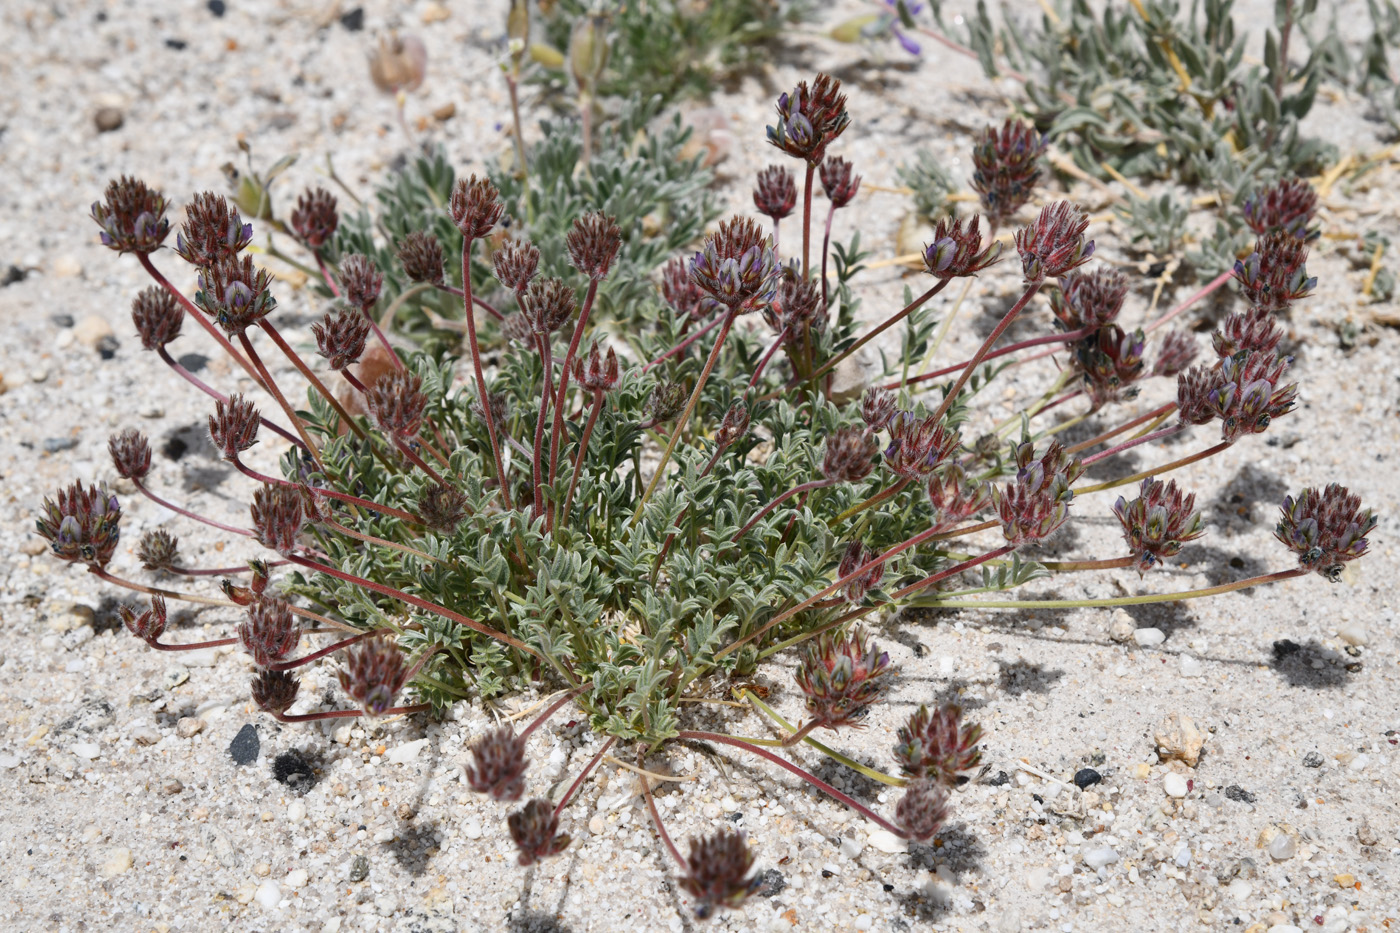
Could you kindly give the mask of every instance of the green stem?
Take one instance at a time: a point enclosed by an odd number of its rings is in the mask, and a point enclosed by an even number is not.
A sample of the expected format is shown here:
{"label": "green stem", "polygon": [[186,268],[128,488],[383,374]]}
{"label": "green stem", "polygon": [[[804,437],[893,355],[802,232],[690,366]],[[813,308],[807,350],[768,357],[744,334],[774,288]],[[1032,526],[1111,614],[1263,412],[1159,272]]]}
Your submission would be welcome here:
{"label": "green stem", "polygon": [[[836,761],[867,777],[889,786],[901,787],[908,783],[905,779],[895,777],[864,765],[832,749],[807,735],[801,740]],[[745,689],[740,695],[755,705],[782,728],[790,733],[796,733],[796,729],[774,710]],[[770,741],[779,746],[783,744],[783,740],[765,740],[747,739],[754,744],[763,744]]]}
{"label": "green stem", "polygon": [[1169,463],[1122,478],[1080,488],[1073,490],[1076,496],[1115,488],[1168,472],[1205,459],[1230,447],[1232,442],[1223,441],[1215,446]]}
{"label": "green stem", "polygon": [[911,601],[910,605],[924,607],[983,609],[1034,609],[1043,608],[1058,609],[1132,606],[1181,601],[1214,596],[1307,575],[1309,571],[1301,567],[1254,577],[1233,583],[1207,588],[1162,594],[1151,594],[1139,596],[1075,600],[968,600],[928,599]]}

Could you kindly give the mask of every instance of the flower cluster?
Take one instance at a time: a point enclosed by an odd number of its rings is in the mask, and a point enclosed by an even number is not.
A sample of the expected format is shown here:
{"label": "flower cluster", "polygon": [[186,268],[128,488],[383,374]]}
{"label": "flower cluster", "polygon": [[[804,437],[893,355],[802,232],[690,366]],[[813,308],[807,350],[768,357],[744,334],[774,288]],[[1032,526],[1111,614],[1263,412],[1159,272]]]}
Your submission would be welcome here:
{"label": "flower cluster", "polygon": [[1281,508],[1281,516],[1274,534],[1282,543],[1296,553],[1301,568],[1315,571],[1334,582],[1339,580],[1345,564],[1364,555],[1368,548],[1367,536],[1379,522],[1371,509],[1362,510],[1359,497],[1334,482],[1321,491],[1314,488],[1306,488],[1297,497],[1287,496]]}
{"label": "flower cluster", "polygon": [[1204,535],[1202,515],[1195,508],[1195,496],[1178,488],[1175,480],[1164,482],[1153,478],[1143,479],[1138,496],[1129,502],[1121,496],[1112,508],[1122,526],[1135,569],[1141,574],[1179,553],[1184,543]]}
{"label": "flower cluster", "polygon": [[1068,520],[1070,504],[1075,496],[1071,486],[1084,473],[1080,460],[1069,457],[1060,441],[1051,441],[1042,455],[1035,457],[1033,441],[1026,441],[1017,447],[1015,453],[1018,470],[1014,480],[992,490],[992,499],[1000,519],[1006,541],[1015,546],[1042,540],[1054,533]]}

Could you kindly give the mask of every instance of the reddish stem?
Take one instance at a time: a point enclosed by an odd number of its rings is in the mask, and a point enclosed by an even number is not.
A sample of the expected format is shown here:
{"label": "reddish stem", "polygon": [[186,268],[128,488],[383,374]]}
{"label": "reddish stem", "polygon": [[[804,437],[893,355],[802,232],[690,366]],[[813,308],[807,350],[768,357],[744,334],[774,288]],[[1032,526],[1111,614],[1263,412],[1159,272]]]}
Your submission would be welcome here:
{"label": "reddish stem", "polygon": [[1111,438],[1155,419],[1176,409],[1176,402],[1169,403],[1130,421],[1125,424],[1085,441],[1067,448],[1066,453],[1073,454],[1088,449]]}
{"label": "reddish stem", "polygon": [[247,336],[246,331],[240,331],[238,335],[241,344],[263,378],[265,385],[291,422],[302,439],[318,468],[324,472],[324,465],[320,458],[318,449],[312,440],[304,425],[271,377]]}
{"label": "reddish stem", "polygon": [[486,384],[476,332],[474,316],[471,305],[470,254],[473,240],[469,237],[464,239],[461,256],[464,304],[464,314],[481,410],[485,421],[503,503],[506,510],[513,509],[496,428]]}
{"label": "reddish stem", "polygon": [[[504,315],[495,307],[483,299],[473,295],[472,300],[473,304],[485,310],[496,318],[498,322],[504,322]],[[464,290],[445,283],[431,283],[438,289],[460,298],[465,298]]]}
{"label": "reddish stem", "polygon": [[833,202],[829,208],[826,222],[822,250],[822,259],[821,272],[823,309],[824,317],[829,321],[830,302],[828,288],[827,270],[830,241],[836,207]]}
{"label": "reddish stem", "polygon": [[188,299],[155,268],[148,255],[144,253],[137,253],[137,258],[150,276],[175,299],[260,386],[266,387],[262,376],[215,325],[205,317],[201,310]]}
{"label": "reddish stem", "polygon": [[548,335],[544,335],[539,341],[546,385],[541,394],[539,412],[535,428],[532,459],[533,489],[533,515],[537,517],[543,512],[543,484],[544,430],[551,399],[550,384],[553,372],[552,341]]}
{"label": "reddish stem", "polygon": [[301,373],[318,393],[330,404],[347,427],[358,437],[365,438],[365,433],[340,402],[285,340],[266,317],[259,322],[260,327],[269,337],[284,355]]}
{"label": "reddish stem", "polygon": [[869,331],[843,351],[828,360],[812,374],[812,378],[817,378],[832,370],[844,360],[856,352],[864,345],[926,303],[940,292],[952,279],[944,277],[934,286],[901,310],[876,327]]}
{"label": "reddish stem", "polygon": [[[638,778],[653,825],[666,848],[683,871],[688,870],[687,862],[683,859],[670,836],[665,829],[645,775],[638,774]],[[641,752],[638,759],[642,758]]]}
{"label": "reddish stem", "polygon": [[572,783],[554,810],[555,818],[559,816],[571,800],[593,768],[595,768],[615,742],[617,737],[611,736],[604,745],[593,757]]}
{"label": "reddish stem", "polygon": [[[591,278],[580,314],[575,326],[572,338],[564,359],[555,401],[554,419],[552,428],[548,478],[552,486],[556,481],[558,459],[564,431],[564,413],[571,374],[570,370],[587,325],[596,296],[599,282],[598,278]],[[551,507],[547,529],[552,530],[553,524],[553,508]]]}
{"label": "reddish stem", "polygon": [[668,358],[682,352],[706,333],[718,326],[723,322],[725,315],[720,314],[684,339],[674,347],[654,359],[643,367],[644,374]]}
{"label": "reddish stem", "polygon": [[156,495],[149,490],[140,479],[133,477],[132,482],[138,490],[155,503],[176,513],[196,521],[227,532],[253,538],[254,533],[250,530],[239,528],[210,519],[174,504]]}
{"label": "reddish stem", "polygon": [[377,629],[368,632],[364,632],[349,638],[343,639],[303,657],[274,664],[268,669],[275,671],[284,671],[289,670],[312,663],[337,651],[351,646],[372,636],[392,631],[389,629]]}
{"label": "reddish stem", "polygon": [[807,165],[804,186],[803,227],[803,263],[802,267],[803,281],[808,281],[810,277],[810,246],[811,224],[812,193],[816,163],[809,161]]}
{"label": "reddish stem", "polygon": [[1145,443],[1164,438],[1181,432],[1186,428],[1185,424],[1179,423],[1124,442],[1082,460],[1082,465],[1087,467],[1101,460]]}
{"label": "reddish stem", "polygon": [[[334,710],[303,714],[270,713],[277,721],[284,723],[302,723],[340,718],[356,718],[364,715],[363,711],[359,709],[352,710]],[[431,704],[416,704],[405,706],[394,707],[384,711],[380,716],[401,715],[427,711],[431,709]]]}
{"label": "reddish stem", "polygon": [[559,518],[558,527],[562,528],[567,527],[567,521],[579,479],[590,438],[604,401],[604,393],[600,390],[594,390],[594,401],[587,421],[581,436],[568,491],[566,497],[564,505]]}
{"label": "reddish stem", "polygon": [[[335,490],[318,487],[307,487],[314,495],[320,495],[395,517],[420,525],[427,525],[424,519],[409,512]],[[242,463],[241,459],[233,459],[233,465],[243,474],[256,481],[276,485],[288,486],[300,489],[304,485],[258,472]]]}
{"label": "reddish stem", "polygon": [[766,367],[777,350],[782,344],[788,333],[786,325],[776,336],[772,344],[764,354],[760,360],[746,388],[752,389],[757,385]]}
{"label": "reddish stem", "polygon": [[[156,349],[157,354],[171,369],[195,387],[211,397],[227,405],[228,397],[216,391],[195,376],[170,356],[164,345]],[[305,449],[305,444],[301,439],[276,423],[260,415],[260,421],[263,426],[293,443]]]}
{"label": "reddish stem", "polygon": [[794,495],[816,489],[835,485],[838,480],[826,479],[810,481],[794,487],[786,491],[775,498],[765,506],[732,537],[731,542],[736,543],[757,523],[784,501]]}
{"label": "reddish stem", "polygon": [[1233,269],[1227,269],[1198,291],[1190,296],[1166,313],[1143,328],[1144,333],[1150,333],[1164,325],[1199,301],[1216,291],[1233,277]]}
{"label": "reddish stem", "polygon": [[[1047,344],[1067,343],[1087,337],[1097,333],[1099,327],[1085,327],[1073,331],[1042,336],[1019,341],[986,354],[982,361],[999,358],[1017,351]],[[905,386],[934,380],[965,368],[970,361],[964,361],[938,370],[901,381],[893,382],[879,387],[886,390],[896,390]],[[1046,352],[1018,361],[1024,363],[1061,351],[1059,346]]]}

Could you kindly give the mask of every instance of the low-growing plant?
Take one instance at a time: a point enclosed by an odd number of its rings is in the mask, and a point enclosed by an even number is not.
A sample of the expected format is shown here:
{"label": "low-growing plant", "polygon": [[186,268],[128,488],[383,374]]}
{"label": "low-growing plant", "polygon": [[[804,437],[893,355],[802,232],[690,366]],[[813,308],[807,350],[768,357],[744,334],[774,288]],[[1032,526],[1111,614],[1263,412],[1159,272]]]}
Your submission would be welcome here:
{"label": "low-growing plant", "polygon": [[[1304,265],[1313,203],[1305,184],[1288,182],[1252,201],[1246,216],[1260,240],[1235,272],[1249,307],[1226,318],[1203,365],[1188,333],[1146,338],[1179,309],[1129,332],[1118,323],[1128,289],[1122,276],[1097,266],[1087,215],[1067,200],[1043,205],[1005,254],[994,233],[1038,198],[1044,142],[1032,128],[1011,121],[978,137],[974,181],[988,220],[940,220],[922,256],[928,287],[870,327],[857,322],[859,235],[829,247],[836,216],[860,191],[855,169],[832,151],[852,122],[839,81],[822,74],[779,97],[766,142],[798,165],[764,172],[754,200],[776,229],[735,215],[644,285],[638,244],[659,242],[619,207],[569,213],[565,172],[524,199],[481,176],[411,183],[439,197],[382,196],[388,214],[421,220],[415,229],[341,218],[326,195],[306,194],[288,224],[338,305],[313,326],[315,354],[301,352],[277,329],[272,278],[250,260],[251,226],[218,194],[195,197],[173,247],[199,271],[193,299],[177,290],[155,264],[172,231],[165,196],[132,177],[114,180],[92,211],[105,245],[140,262],[156,283],[134,297],[132,319],[143,345],[214,401],[209,433],[217,451],[251,482],[248,525],[223,525],[150,492],[150,443],[134,428],[111,437],[113,468],[139,491],[184,516],[257,541],[275,557],[243,568],[189,568],[168,532],[149,532],[135,550],[150,574],[221,577],[223,599],[119,576],[121,502],[106,486],[75,483],[45,502],[37,526],[56,554],[104,580],[151,596],[148,606],[122,609],[127,628],[152,647],[167,651],[239,643],[253,658],[253,702],[281,722],[441,711],[456,701],[538,684],[560,695],[519,734],[502,727],[477,740],[467,778],[474,789],[506,802],[526,796],[530,732],[571,702],[606,741],[556,801],[534,796],[506,820],[525,866],[566,849],[565,814],[591,770],[617,745],[638,762],[676,742],[705,742],[766,759],[904,839],[931,840],[948,820],[958,777],[978,765],[982,734],[953,707],[920,708],[899,731],[894,776],[857,763],[814,737],[857,726],[898,675],[860,621],[908,606],[976,611],[1000,607],[1122,606],[1208,597],[1317,572],[1331,580],[1365,551],[1375,517],[1342,487],[1309,488],[1285,500],[1276,533],[1297,566],[1203,589],[1084,600],[978,598],[1063,573],[1153,570],[1203,532],[1194,496],[1165,475],[1245,442],[1291,411],[1297,396],[1274,316],[1313,288]],[[742,835],[726,829],[676,848],[639,770],[640,791],[699,918],[740,903],[755,890],[754,857]],[[750,691],[738,695],[785,737],[754,738],[697,728],[690,700],[723,697],[730,679],[785,651],[794,651],[807,718],[791,725]],[[914,370],[937,341],[932,299],[957,279],[1006,274],[1021,292],[971,358],[928,374]],[[404,278],[459,293],[463,359],[396,344],[380,307]],[[1110,508],[1124,529],[1125,554],[1050,562],[1027,555],[1086,508],[1111,511],[1094,493],[1137,484]],[[222,393],[181,368],[167,348],[191,322],[216,340],[272,405]],[[780,753],[799,741],[905,793],[888,817],[833,787]],[[1067,365],[1014,416],[994,425],[975,402],[1003,371],[1051,352]],[[1196,452],[1111,481],[1085,482],[1085,469],[1133,447],[1209,425],[1220,437]],[[197,644],[166,641],[167,599],[244,608],[234,635]],[[904,330],[899,351],[863,395],[835,391],[835,368],[894,326]],[[298,670],[336,654],[348,708],[298,693]],[[1178,400],[1141,413],[1116,413],[1151,379],[1176,379]],[[1042,289],[1051,297],[1041,336],[1002,343]],[[270,374],[266,353],[289,359],[310,384],[302,404]],[[259,440],[283,447],[280,476],[258,472],[243,456]],[[1069,446],[1058,435],[1098,412],[1115,426]],[[578,170],[596,180],[605,173],[606,149]],[[478,300],[489,267],[499,307]],[[1073,404],[1084,412],[1051,424],[1047,413]],[[342,398],[326,384],[338,372],[351,389]],[[298,655],[305,636],[336,639]],[[826,237],[821,232],[818,184],[827,196]]]}

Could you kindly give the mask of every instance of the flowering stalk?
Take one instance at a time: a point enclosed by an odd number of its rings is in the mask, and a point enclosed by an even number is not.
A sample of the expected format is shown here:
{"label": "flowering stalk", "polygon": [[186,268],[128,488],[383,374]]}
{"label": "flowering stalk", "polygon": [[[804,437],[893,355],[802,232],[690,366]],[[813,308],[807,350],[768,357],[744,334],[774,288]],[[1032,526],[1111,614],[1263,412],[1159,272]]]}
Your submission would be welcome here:
{"label": "flowering stalk", "polygon": [[1177,402],[1171,402],[1138,417],[1126,423],[1083,442],[1066,448],[1067,453],[1074,454],[1090,448],[1141,425],[1148,424],[1150,430],[1152,426],[1151,422],[1164,420],[1176,410]]}
{"label": "flowering stalk", "polygon": [[1136,437],[1082,460],[1085,467],[1108,457],[1148,442],[1165,438],[1181,432],[1187,426],[1180,423]]}
{"label": "flowering stalk", "polygon": [[852,517],[888,499],[897,494],[909,485],[913,481],[908,477],[904,477],[869,498],[845,510],[832,521],[832,525],[848,520]]}
{"label": "flowering stalk", "polygon": [[593,392],[593,402],[583,431],[579,443],[569,487],[559,519],[558,526],[562,528],[566,526],[591,435],[604,402],[604,392],[596,388]]}
{"label": "flowering stalk", "polygon": [[809,159],[806,166],[803,199],[803,255],[802,276],[804,282],[810,278],[810,251],[812,192],[817,163]]}
{"label": "flowering stalk", "polygon": [[189,594],[157,587],[147,586],[112,575],[103,568],[91,563],[87,571],[105,581],[139,593],[203,605],[225,607],[233,607],[237,605],[231,601]]}
{"label": "flowering stalk", "polygon": [[[1094,326],[1081,328],[1070,332],[1058,333],[1022,340],[990,352],[982,358],[982,362],[1001,357],[1022,350],[1047,344],[1068,343],[1096,334],[1099,328]],[[893,391],[909,386],[931,381],[966,368],[971,361],[963,361],[935,371],[885,384],[879,387],[887,391]],[[1031,357],[1016,363],[1023,363],[1040,357]],[[1057,348],[1049,352],[1059,352]]]}
{"label": "flowering stalk", "polygon": [[464,315],[479,398],[481,402],[498,483],[504,507],[508,511],[513,508],[495,423],[495,419],[490,410],[491,406],[487,389],[472,309],[470,269],[470,253],[473,240],[469,237],[464,237],[461,258],[464,304]]}
{"label": "flowering stalk", "polygon": [[304,423],[297,415],[271,377],[247,336],[246,331],[239,331],[238,336],[241,344],[258,371],[262,375],[264,384],[287,416],[297,431],[319,470],[324,472],[325,468],[320,458],[319,450],[311,438]]}
{"label": "flowering stalk", "polygon": [[284,671],[307,665],[357,643],[380,634],[392,633],[392,629],[383,628],[360,633],[333,643],[321,649],[303,657],[274,663],[267,669],[275,671]]}
{"label": "flowering stalk", "polygon": [[724,315],[719,315],[685,338],[674,347],[647,363],[643,368],[643,372],[647,372],[665,360],[682,352],[707,333],[723,323]]}
{"label": "flowering stalk", "polygon": [[559,817],[582,785],[587,776],[601,761],[609,750],[616,742],[616,736],[610,736],[604,744],[583,769],[571,784],[555,808],[554,815]]}
{"label": "flowering stalk", "polygon": [[1130,606],[1180,601],[1214,596],[1307,575],[1311,571],[1301,567],[1253,577],[1213,587],[1162,594],[1078,600],[965,600],[933,598],[913,601],[911,605],[923,607],[984,609],[1091,608]]}
{"label": "flowering stalk", "polygon": [[[364,508],[411,522],[418,525],[427,524],[422,518],[409,512],[329,488],[315,487],[312,491],[317,495],[322,495],[355,506]],[[242,463],[241,459],[234,457],[231,461],[238,470],[251,479],[267,484],[302,489],[304,485],[258,472]]]}
{"label": "flowering stalk", "polygon": [[154,266],[147,253],[138,252],[136,256],[149,275],[179,303],[249,375],[259,386],[266,387],[262,374],[250,364],[249,360],[235,348],[224,334],[187,298]]}
{"label": "flowering stalk", "polygon": [[1216,291],[1233,277],[1235,271],[1231,268],[1226,270],[1202,288],[1156,319],[1143,327],[1144,333],[1150,333],[1166,324],[1196,303]]}
{"label": "flowering stalk", "polygon": [[554,419],[551,432],[549,468],[548,478],[551,485],[556,481],[559,451],[564,431],[563,416],[573,364],[596,297],[599,281],[598,277],[590,277],[589,286],[564,359],[555,401]]}
{"label": "flowering stalk", "polygon": [[934,420],[940,420],[955,401],[956,397],[978,367],[987,356],[992,347],[1025,307],[1040,288],[1045,279],[1043,274],[1030,280],[1022,295],[987,337],[974,355],[963,367],[960,374],[948,391],[934,415]]}
{"label": "flowering stalk", "polygon": [[878,326],[872,329],[843,351],[829,359],[811,375],[813,379],[819,378],[856,352],[864,345],[926,303],[947,285],[951,278],[941,278],[939,282],[904,308]]}
{"label": "flowering stalk", "polygon": [[288,343],[284,339],[268,319],[264,318],[258,324],[273,341],[286,358],[297,368],[319,394],[330,404],[346,427],[359,438],[364,439],[366,435],[358,423],[353,419],[334,394],[324,384]]}
{"label": "flowering stalk", "polygon": [[1117,479],[1075,489],[1075,494],[1080,495],[1115,488],[1155,476],[1161,475],[1176,469],[1208,458],[1231,447],[1231,441],[1222,441],[1221,443],[1158,467]]}
{"label": "flowering stalk", "polygon": [[141,480],[135,477],[129,477],[135,487],[149,499],[159,505],[175,513],[218,529],[231,533],[249,537],[254,534],[251,530],[232,526],[210,519],[168,501],[150,491]]}
{"label": "flowering stalk", "polygon": [[816,489],[835,485],[841,480],[823,478],[798,485],[788,490],[776,497],[765,506],[731,538],[731,542],[736,543],[757,523],[785,500],[795,495]]}
{"label": "flowering stalk", "polygon": [[[545,378],[545,386],[540,395],[540,406],[535,428],[532,459],[533,485],[533,514],[536,518],[544,511],[543,500],[543,487],[544,431],[551,398],[551,384],[553,371],[552,342],[549,334],[537,336]],[[575,340],[579,335],[582,329],[575,328]],[[568,367],[566,362],[566,373],[561,376],[561,383],[566,376]],[[556,412],[562,422],[562,412]]]}

